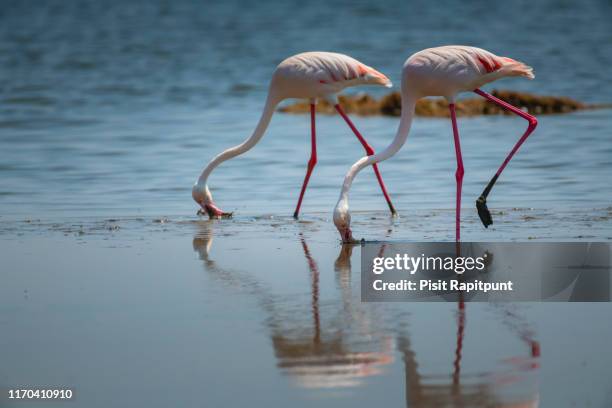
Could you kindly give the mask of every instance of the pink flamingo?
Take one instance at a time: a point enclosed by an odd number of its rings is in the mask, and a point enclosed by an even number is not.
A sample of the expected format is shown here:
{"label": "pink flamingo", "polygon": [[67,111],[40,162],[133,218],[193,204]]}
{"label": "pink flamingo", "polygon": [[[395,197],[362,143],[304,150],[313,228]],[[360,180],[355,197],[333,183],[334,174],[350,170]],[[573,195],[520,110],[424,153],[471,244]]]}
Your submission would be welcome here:
{"label": "pink flamingo", "polygon": [[[223,162],[249,150],[259,142],[266,130],[277,105],[283,100],[289,98],[305,98],[310,100],[311,126],[311,156],[293,217],[298,217],[304,194],[312,172],[317,162],[315,119],[316,98],[325,98],[332,101],[335,108],[349,126],[365,149],[368,155],[374,155],[374,150],[360,133],[338,103],[336,94],[348,87],[360,85],[380,85],[391,88],[391,82],[386,76],[374,69],[346,55],[326,52],[306,52],[291,57],[280,63],[273,74],[265,106],[258,124],[252,135],[241,144],[226,150],[212,159],[203,171],[192,189],[193,199],[201,206],[203,211],[212,218],[229,217],[233,214],[224,212],[215,205],[207,185],[207,180],[214,168]],[[376,164],[374,164],[374,170],[384,196],[392,213],[396,213]]]}
{"label": "pink flamingo", "polygon": [[485,227],[492,224],[492,219],[486,203],[486,199],[497,179],[518,149],[537,126],[537,118],[479,89],[483,85],[505,77],[522,76],[530,79],[534,78],[532,68],[510,58],[497,56],[480,48],[465,46],[443,46],[420,51],[408,58],[403,67],[401,88],[402,104],[400,123],[395,137],[391,144],[382,152],[362,158],[353,165],[345,177],[339,199],[334,211],[334,222],[344,242],[354,241],[350,227],[350,216],[348,202],[348,195],[353,179],[362,168],[385,160],[394,155],[404,144],[408,136],[417,100],[427,96],[443,96],[448,100],[452,125],[457,163],[456,178],[456,241],[460,241],[460,219],[461,193],[464,171],[455,111],[455,98],[458,93],[471,91],[527,120],[530,125],[503,162],[476,202],[478,213]]}

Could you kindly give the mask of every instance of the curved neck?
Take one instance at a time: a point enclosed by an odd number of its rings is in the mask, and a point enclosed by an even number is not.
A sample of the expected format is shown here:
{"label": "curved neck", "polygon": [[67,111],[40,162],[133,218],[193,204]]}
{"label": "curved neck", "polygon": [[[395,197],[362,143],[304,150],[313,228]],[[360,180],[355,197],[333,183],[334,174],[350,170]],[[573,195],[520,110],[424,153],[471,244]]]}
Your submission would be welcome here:
{"label": "curved neck", "polygon": [[271,90],[268,95],[262,114],[256,127],[251,136],[241,143],[224,151],[213,158],[204,169],[198,179],[196,185],[205,186],[209,176],[214,169],[223,162],[239,155],[249,150],[257,144],[264,134],[269,124],[276,107],[281,100]]}
{"label": "curved neck", "polygon": [[390,145],[382,151],[373,155],[364,157],[357,161],[351,168],[345,177],[339,200],[347,200],[349,191],[353,180],[362,169],[370,165],[386,160],[395,154],[404,144],[407,139],[414,115],[417,98],[411,94],[403,93],[402,98],[401,116],[396,135]]}

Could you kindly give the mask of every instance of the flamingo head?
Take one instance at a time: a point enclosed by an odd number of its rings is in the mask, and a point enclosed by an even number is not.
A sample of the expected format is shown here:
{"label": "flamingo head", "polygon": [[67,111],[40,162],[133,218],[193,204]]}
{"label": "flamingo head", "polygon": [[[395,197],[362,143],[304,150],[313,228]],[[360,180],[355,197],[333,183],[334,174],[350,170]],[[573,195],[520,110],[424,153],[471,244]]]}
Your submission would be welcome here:
{"label": "flamingo head", "polygon": [[350,214],[348,210],[348,205],[344,200],[340,200],[337,205],[334,211],[333,218],[334,223],[340,234],[343,243],[351,243],[356,242],[352,235],[350,224],[351,219]]}
{"label": "flamingo head", "polygon": [[217,218],[230,218],[232,215],[232,213],[228,213],[223,211],[216,206],[213,201],[212,196],[207,186],[207,185],[202,186],[196,183],[192,189],[192,196],[194,200],[199,204],[201,208],[198,212],[198,216],[199,215],[207,214],[210,219]]}

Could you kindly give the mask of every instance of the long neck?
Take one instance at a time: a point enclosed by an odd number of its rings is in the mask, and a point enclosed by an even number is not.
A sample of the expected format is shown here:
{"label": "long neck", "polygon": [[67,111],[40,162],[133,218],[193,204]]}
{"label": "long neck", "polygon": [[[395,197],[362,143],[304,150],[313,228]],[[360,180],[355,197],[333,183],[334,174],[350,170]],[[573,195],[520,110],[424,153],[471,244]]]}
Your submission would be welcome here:
{"label": "long neck", "polygon": [[240,144],[230,148],[224,151],[213,158],[204,169],[198,179],[196,184],[200,186],[205,186],[209,176],[214,169],[223,162],[239,155],[249,150],[257,144],[264,134],[269,124],[276,107],[280,101],[280,100],[271,90],[268,95],[263,112],[255,129],[250,137]]}
{"label": "long neck", "polygon": [[404,92],[402,95],[402,104],[400,122],[395,137],[390,145],[382,151],[373,155],[364,157],[359,160],[354,164],[346,175],[344,181],[340,196],[341,201],[348,199],[348,193],[355,177],[363,168],[387,159],[394,155],[404,144],[407,139],[414,115],[417,98]]}

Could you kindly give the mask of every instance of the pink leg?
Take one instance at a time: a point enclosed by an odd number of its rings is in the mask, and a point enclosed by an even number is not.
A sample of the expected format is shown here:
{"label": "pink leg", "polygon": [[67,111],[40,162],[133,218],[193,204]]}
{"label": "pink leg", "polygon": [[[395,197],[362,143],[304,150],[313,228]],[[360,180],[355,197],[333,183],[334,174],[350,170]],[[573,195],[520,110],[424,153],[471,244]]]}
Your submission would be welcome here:
{"label": "pink leg", "polygon": [[303,197],[313,170],[317,162],[316,141],[315,113],[315,104],[311,102],[310,106],[311,116],[311,156],[307,166],[307,171],[304,179],[299,198],[294,214],[294,218],[298,218],[300,208],[302,203]]}
{"label": "pink leg", "polygon": [[460,242],[460,222],[461,202],[462,184],[464,173],[464,169],[461,151],[459,135],[456,118],[455,105],[456,104],[452,103],[449,106],[452,124],[456,157],[457,165],[457,169],[455,174],[456,180],[456,241]]}
{"label": "pink leg", "polygon": [[486,204],[486,199],[493,186],[504,169],[520,147],[536,127],[538,122],[535,117],[510,104],[495,97],[477,88],[474,92],[488,100],[500,106],[504,109],[512,112],[525,119],[529,122],[528,128],[513,148],[495,174],[486,187],[481,195],[476,202],[479,215],[485,227],[487,227],[493,223],[491,215]]}
{"label": "pink leg", "polygon": [[[358,139],[366,151],[366,154],[369,156],[375,154],[374,150],[356,128],[350,119],[343,110],[339,104],[335,104],[335,108],[342,117],[346,122]],[[373,164],[373,168],[379,183],[392,215],[397,215],[396,211],[392,203],[381,175],[377,164]]]}

